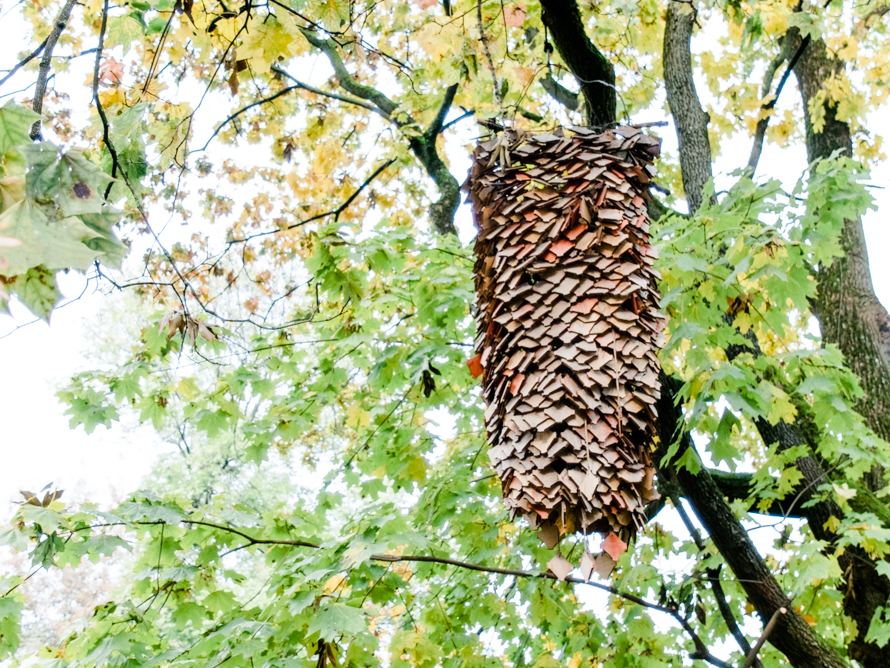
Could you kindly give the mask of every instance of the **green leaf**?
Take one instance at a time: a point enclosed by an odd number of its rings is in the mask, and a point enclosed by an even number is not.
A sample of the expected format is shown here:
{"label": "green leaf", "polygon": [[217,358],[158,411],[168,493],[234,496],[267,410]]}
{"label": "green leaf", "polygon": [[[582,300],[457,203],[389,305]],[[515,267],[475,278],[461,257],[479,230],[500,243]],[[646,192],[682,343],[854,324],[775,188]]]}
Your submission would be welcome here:
{"label": "green leaf", "polygon": [[328,641],[336,640],[341,634],[356,634],[366,629],[366,618],[360,609],[343,604],[331,602],[322,606],[316,614],[309,626],[307,633],[318,632],[321,638]]}
{"label": "green leaf", "polygon": [[204,622],[208,617],[206,608],[193,602],[187,601],[179,605],[172,613],[172,617],[178,628],[183,629],[190,620],[194,629],[200,629]]}
{"label": "green leaf", "polygon": [[117,548],[122,548],[127,551],[133,550],[130,545],[120,537],[106,534],[100,534],[92,536],[85,541],[83,548],[86,553],[94,557],[93,561],[97,561],[100,555],[111,556]]}
{"label": "green leaf", "polygon": [[201,602],[206,609],[214,613],[220,612],[224,613],[234,609],[237,603],[235,597],[231,592],[223,590],[217,590],[206,596]]}
{"label": "green leaf", "polygon": [[32,124],[41,117],[32,110],[17,104],[10,100],[0,110],[0,155],[7,153],[13,148],[20,145],[32,143],[29,134]]}
{"label": "green leaf", "polygon": [[20,240],[22,245],[11,247],[0,247],[0,257],[6,258],[10,264],[4,272],[8,277],[24,273],[30,268],[42,265],[48,270],[62,269],[85,269],[100,255],[84,243],[97,235],[77,218],[68,218],[58,221],[50,221],[40,208],[29,200],[15,204],[0,215],[0,229],[4,228],[3,235]]}
{"label": "green leaf", "polygon": [[888,612],[890,612],[890,608],[878,607],[871,622],[865,641],[875,643],[877,646],[882,648],[890,642],[890,619],[888,619]]}
{"label": "green leaf", "polygon": [[52,310],[56,303],[62,298],[58,290],[53,272],[49,271],[45,266],[41,265],[27,270],[27,272],[16,277],[15,281],[11,286],[15,294],[31,312],[44,320],[48,321]]}
{"label": "green leaf", "polygon": [[144,33],[142,24],[132,14],[118,17],[109,17],[107,29],[106,44],[109,47],[119,45],[123,46],[123,51],[125,55],[128,51],[133,41],[141,40]]}

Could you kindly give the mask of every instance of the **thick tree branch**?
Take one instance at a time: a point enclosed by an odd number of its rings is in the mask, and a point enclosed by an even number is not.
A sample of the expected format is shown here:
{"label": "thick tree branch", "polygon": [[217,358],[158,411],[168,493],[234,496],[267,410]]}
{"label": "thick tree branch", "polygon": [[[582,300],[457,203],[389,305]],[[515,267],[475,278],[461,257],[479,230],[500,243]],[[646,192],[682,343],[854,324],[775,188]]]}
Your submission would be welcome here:
{"label": "thick tree branch", "polygon": [[445,119],[453,103],[458,88],[458,84],[453,84],[446,89],[445,95],[436,115],[425,132],[424,135],[433,140],[443,131]]}
{"label": "thick tree branch", "polygon": [[[339,85],[345,90],[354,96],[370,102],[388,117],[397,109],[398,105],[377,89],[360,83],[350,74],[338,51],[337,46],[333,41],[318,37],[313,31],[303,29],[302,33],[310,44],[324,53],[333,68]],[[409,120],[409,124],[414,121]]]}
{"label": "thick tree branch", "polygon": [[668,0],[667,7],[664,42],[663,64],[667,99],[675,124],[678,137],[683,184],[690,213],[695,213],[702,205],[704,185],[712,178],[712,161],[708,130],[709,117],[702,109],[694,83],[691,56],[691,38],[695,15],[689,5],[672,0]]}
{"label": "thick tree branch", "polygon": [[[720,579],[720,568],[710,568],[705,571],[708,576],[708,581],[714,594],[720,612],[730,632],[736,641],[745,656],[751,653],[751,647],[738,625],[737,621],[728,603]],[[670,496],[674,506],[701,555],[706,556],[706,546],[698,530],[689,517],[679,498],[679,486],[675,478],[671,484]],[[755,668],[763,668],[760,661],[756,659]]]}
{"label": "thick tree branch", "polygon": [[680,382],[661,374],[663,392],[658,404],[659,446],[655,457],[662,463],[661,470],[669,478],[676,478],[685,497],[689,500],[711,539],[745,591],[748,599],[764,621],[769,620],[778,609],[784,607],[790,611],[777,622],[777,632],[770,637],[770,642],[785,655],[794,668],[840,668],[845,665],[833,650],[823,645],[804,619],[791,606],[790,601],[776,581],[772,572],[758,552],[707,470],[702,467],[694,474],[688,467],[676,468],[677,456],[667,461],[669,445],[679,436],[680,440],[679,456],[694,448],[688,433],[682,432],[683,418],[673,399],[679,392]]}
{"label": "thick tree branch", "polygon": [[281,68],[276,64],[272,64],[271,70],[285,77],[295,84],[293,86],[275,95],[247,106],[222,123],[224,124],[241,113],[254,106],[279,97],[285,93],[292,89],[302,89],[317,95],[325,97],[363,108],[379,115],[389,122],[394,122],[390,115],[376,105],[368,103],[364,100],[340,95],[311,86],[300,81]]}
{"label": "thick tree branch", "polygon": [[548,72],[545,76],[541,77],[540,82],[545,91],[555,100],[573,112],[579,108],[579,95],[571,91],[558,82]]}
{"label": "thick tree branch", "polygon": [[[430,217],[435,231],[440,234],[456,234],[453,219],[459,203],[459,185],[439,155],[436,146],[436,141],[443,128],[444,119],[453,102],[457,89],[456,83],[446,89],[444,98],[432,123],[422,134],[409,136],[407,140],[412,151],[437,186],[439,197],[430,207]],[[359,104],[382,115],[399,128],[418,124],[406,111],[404,120],[400,120],[393,115],[398,105],[377,89],[360,83],[349,73],[334,42],[319,37],[309,30],[302,30],[310,44],[325,54],[334,70],[339,85],[350,94],[368,102]]]}
{"label": "thick tree branch", "polygon": [[[52,59],[52,53],[59,38],[66,27],[76,0],[67,0],[54,21],[52,30],[46,40],[42,58],[40,63],[37,83],[33,103],[33,110],[38,114],[42,114],[43,100],[46,90]],[[36,141],[41,138],[41,118],[33,123],[30,132],[31,139]]]}
{"label": "thick tree branch", "polygon": [[542,20],[549,30],[557,50],[563,61],[579,83],[585,102],[586,123],[591,127],[605,127],[614,124],[617,119],[617,100],[614,67],[608,59],[592,42],[587,35],[578,4],[575,0],[542,0]]}

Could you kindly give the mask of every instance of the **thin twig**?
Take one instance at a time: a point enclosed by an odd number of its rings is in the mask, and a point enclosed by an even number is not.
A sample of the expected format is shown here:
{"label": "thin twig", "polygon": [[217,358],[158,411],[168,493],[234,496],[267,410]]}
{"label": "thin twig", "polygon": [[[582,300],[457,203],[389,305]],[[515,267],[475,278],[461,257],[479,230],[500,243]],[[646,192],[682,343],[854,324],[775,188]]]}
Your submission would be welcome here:
{"label": "thin twig", "polygon": [[764,644],[773,630],[778,620],[779,616],[787,613],[786,607],[781,607],[775,611],[765,627],[761,636],[755,644],[746,658],[742,668],[751,668],[757,658],[757,654]]}
{"label": "thin twig", "polygon": [[230,240],[228,243],[227,248],[239,243],[245,243],[254,239],[279,233],[297,228],[313,222],[333,216],[336,221],[341,215],[367,186],[377,178],[383,171],[394,163],[396,159],[390,159],[377,168],[342,204],[335,209],[324,212],[310,217],[288,226],[279,229],[256,233],[242,238]]}
{"label": "thin twig", "polygon": [[493,78],[495,100],[500,110],[500,117],[505,119],[506,113],[500,91],[500,87],[493,60],[484,31],[484,27],[482,13],[482,0],[477,0],[477,17],[480,39],[487,62]]}
{"label": "thin twig", "polygon": [[[43,102],[52,61],[52,53],[59,38],[66,27],[76,0],[67,0],[54,21],[53,28],[45,43],[43,55],[40,64],[37,84],[32,108],[38,115],[42,114]],[[32,140],[42,139],[41,130],[41,120],[39,117],[31,127],[30,136]]]}
{"label": "thin twig", "polygon": [[49,38],[48,36],[37,48],[8,71],[7,75],[0,79],[0,87],[4,84],[12,77],[13,77],[18,70],[40,54],[46,45]]}
{"label": "thin twig", "polygon": [[[99,74],[104,45],[104,40],[107,24],[109,1],[105,0],[103,10],[98,43],[96,50],[96,56],[94,64],[92,94],[95,105],[103,127],[103,141],[112,159],[111,177],[116,178],[119,165],[118,155],[110,139],[110,126],[106,115],[98,96]],[[109,182],[103,197],[107,200],[114,182]]]}
{"label": "thin twig", "polygon": [[[256,101],[240,109],[228,117],[219,124],[205,144],[202,148],[191,151],[189,153],[205,151],[212,140],[216,137],[223,127],[234,120],[239,116],[252,108],[272,101],[296,89],[303,88],[303,86],[295,85],[286,88],[272,95]],[[277,66],[273,64],[272,68],[273,72]]]}

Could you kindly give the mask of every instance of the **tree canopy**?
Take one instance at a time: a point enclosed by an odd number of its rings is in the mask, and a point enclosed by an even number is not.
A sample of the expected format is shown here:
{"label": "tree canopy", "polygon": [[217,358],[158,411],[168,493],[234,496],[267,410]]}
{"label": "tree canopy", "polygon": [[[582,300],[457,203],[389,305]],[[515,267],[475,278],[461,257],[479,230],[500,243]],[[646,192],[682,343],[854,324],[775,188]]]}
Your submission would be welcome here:
{"label": "tree canopy", "polygon": [[[820,2],[494,0],[271,0],[236,4],[221,0],[36,0],[12,6],[0,21],[30,31],[32,48],[0,78],[7,100],[0,112],[0,308],[13,296],[42,319],[58,304],[57,271],[83,270],[123,317],[91,368],[58,392],[75,427],[93,431],[130,412],[180,448],[181,463],[113,509],[67,503],[58,489],[28,492],[2,539],[41,571],[128,552],[126,585],[51,645],[27,657],[20,649],[25,578],[9,574],[0,587],[0,654],[18,663],[58,668],[186,666],[217,668],[532,666],[890,666],[890,516],[884,468],[890,464],[890,321],[873,291],[860,216],[872,205],[868,168],[885,158],[872,112],[886,110],[890,64],[886,3]],[[477,138],[577,125],[606,130],[629,121],[677,138],[679,149],[662,154],[647,201],[666,326],[654,461],[660,498],[646,506],[647,525],[610,576],[557,575],[546,566],[557,553],[576,558],[594,538],[571,537],[549,550],[523,521],[511,522],[489,462],[479,385],[467,365],[475,350],[473,249],[459,239],[463,174]],[[806,147],[795,187],[758,176],[760,155],[768,145]],[[298,480],[286,481],[269,464],[280,456],[300,463]],[[714,185],[715,164],[729,176]]]}

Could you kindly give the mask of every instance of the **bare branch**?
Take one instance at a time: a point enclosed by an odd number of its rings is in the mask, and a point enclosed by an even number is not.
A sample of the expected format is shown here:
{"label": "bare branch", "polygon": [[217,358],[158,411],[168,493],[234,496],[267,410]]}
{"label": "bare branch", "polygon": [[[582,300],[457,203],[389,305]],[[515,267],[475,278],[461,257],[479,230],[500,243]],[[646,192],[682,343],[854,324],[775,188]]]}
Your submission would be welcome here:
{"label": "bare branch", "polygon": [[776,610],[768,622],[761,636],[747,655],[747,656],[742,668],[750,668],[760,663],[757,658],[757,654],[764,644],[775,627],[779,617],[787,613],[787,609],[783,607]]}
{"label": "bare branch", "polygon": [[576,111],[580,105],[579,95],[571,91],[558,82],[548,73],[539,80],[544,89],[551,97],[571,111]]}
{"label": "bare branch", "polygon": [[[340,95],[310,86],[300,81],[281,68],[276,64],[272,63],[271,70],[285,77],[296,84],[288,90],[295,88],[303,89],[315,94],[333,99],[360,107],[366,109],[379,115],[389,122],[394,122],[388,113],[378,107],[363,100]],[[255,105],[279,96],[284,93],[280,93],[277,95],[249,106],[255,106]],[[236,113],[236,116],[251,107],[245,107],[244,109]]]}
{"label": "bare branch", "polygon": [[[348,92],[354,96],[370,102],[390,120],[393,112],[397,109],[398,105],[377,89],[360,83],[349,73],[337,49],[337,45],[330,40],[320,38],[310,30],[303,29],[302,33],[309,43],[326,55],[335,73],[338,83]],[[409,120],[408,124],[413,123],[413,120]]]}
{"label": "bare branch", "polygon": [[[103,127],[103,141],[112,159],[112,169],[111,173],[112,179],[116,176],[119,166],[118,155],[110,139],[110,127],[106,114],[98,97],[99,74],[104,45],[104,40],[107,24],[109,0],[105,0],[104,3],[98,43],[93,72],[92,97]],[[107,200],[114,182],[108,184],[103,197]]]}
{"label": "bare branch", "polygon": [[[714,593],[718,608],[728,628],[742,651],[743,655],[748,655],[751,651],[751,647],[746,638],[740,629],[733,613],[727,602],[720,578],[720,569],[712,568],[706,571],[710,585]],[[706,547],[700,533],[691,520],[681,502],[678,493],[679,486],[675,477],[671,482],[670,497],[676,509],[700,553],[704,556],[706,555]],[[754,668],[763,668],[761,662],[757,660]]]}
{"label": "bare branch", "polygon": [[[32,108],[38,114],[42,114],[43,102],[52,61],[52,53],[59,38],[66,27],[76,0],[67,0],[66,4],[62,7],[54,22],[52,30],[46,40],[42,58],[40,63],[37,83]],[[31,139],[36,141],[41,138],[41,118],[33,123],[30,132]]]}
{"label": "bare branch", "polygon": [[503,119],[506,115],[500,89],[500,84],[488,44],[484,31],[484,24],[482,14],[482,0],[477,0],[476,5],[477,18],[479,34],[483,49],[484,54],[493,80],[493,95],[500,111],[500,115]]}
{"label": "bare branch", "polygon": [[38,47],[27,56],[10,69],[6,75],[0,81],[0,86],[6,83],[9,79],[13,77],[18,70],[39,55],[46,45],[49,39],[48,35]]}
{"label": "bare branch", "polygon": [[[263,98],[245,106],[229,116],[219,124],[203,146],[190,152],[198,152],[205,151],[211,142],[225,126],[250,109],[272,101],[287,94],[292,91],[297,89],[306,88],[302,85],[295,85],[286,88],[270,96]],[[286,72],[280,69],[280,73],[284,76],[291,78]],[[272,64],[273,71],[279,71],[276,64]]]}
{"label": "bare branch", "polygon": [[[749,176],[753,176],[760,158],[766,130],[770,120],[770,115],[766,115],[757,122],[751,154],[748,161],[747,170]],[[809,34],[802,41],[785,70],[772,99],[761,107],[762,112],[769,112],[775,107],[785,84],[794,68],[810,41]],[[780,65],[786,58],[785,48],[784,44],[782,52],[774,58],[766,72],[762,91],[763,99],[768,96],[774,75]],[[785,40],[786,44],[790,40]]]}

